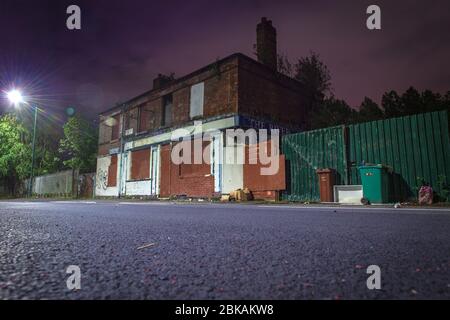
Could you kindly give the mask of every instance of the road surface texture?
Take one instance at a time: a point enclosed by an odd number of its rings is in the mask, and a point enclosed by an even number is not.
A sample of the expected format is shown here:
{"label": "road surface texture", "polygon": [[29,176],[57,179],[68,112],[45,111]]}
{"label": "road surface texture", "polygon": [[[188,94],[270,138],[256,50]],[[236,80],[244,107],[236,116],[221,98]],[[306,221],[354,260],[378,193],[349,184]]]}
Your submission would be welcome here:
{"label": "road surface texture", "polygon": [[[450,299],[450,210],[371,209],[356,208],[317,208],[247,205],[93,202],[0,202],[0,299],[401,299]],[[68,291],[66,268],[71,265],[78,265],[81,271],[81,290]],[[370,264],[381,267],[381,290],[367,290],[367,268]]]}

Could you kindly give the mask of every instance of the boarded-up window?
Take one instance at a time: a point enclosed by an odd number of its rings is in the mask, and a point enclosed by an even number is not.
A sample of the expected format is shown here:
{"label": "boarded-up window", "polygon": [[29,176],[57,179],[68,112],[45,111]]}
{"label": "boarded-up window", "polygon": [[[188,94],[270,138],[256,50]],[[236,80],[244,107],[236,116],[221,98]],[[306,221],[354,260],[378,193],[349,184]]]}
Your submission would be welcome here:
{"label": "boarded-up window", "polygon": [[112,129],[111,140],[115,140],[119,139],[120,129],[120,114],[119,114],[115,116],[114,115],[112,122]]}
{"label": "boarded-up window", "polygon": [[194,118],[196,117],[203,116],[204,94],[204,82],[191,86],[190,103],[190,118]]}
{"label": "boarded-up window", "polygon": [[140,107],[140,112],[139,110],[140,115],[139,126],[139,132],[145,132],[149,130],[150,130],[153,125],[154,117],[154,113],[150,108],[150,107],[145,105]]}
{"label": "boarded-up window", "polygon": [[170,126],[172,123],[172,106],[173,102],[172,95],[168,95],[163,98],[163,107],[162,122],[162,126]]}
{"label": "boarded-up window", "polygon": [[130,176],[131,180],[141,180],[150,178],[150,149],[142,149],[144,150],[134,151],[131,154],[131,169]]}
{"label": "boarded-up window", "polygon": [[112,133],[111,126],[107,125],[106,121],[102,121],[100,124],[99,129],[99,143],[102,144],[110,142]]}
{"label": "boarded-up window", "polygon": [[125,122],[125,129],[129,134],[136,133],[137,129],[138,119],[138,115],[139,109],[137,108],[135,108],[130,110],[126,113]]}
{"label": "boarded-up window", "polygon": [[116,187],[117,185],[117,155],[112,155],[111,157],[111,161],[110,165],[108,169],[108,187]]}

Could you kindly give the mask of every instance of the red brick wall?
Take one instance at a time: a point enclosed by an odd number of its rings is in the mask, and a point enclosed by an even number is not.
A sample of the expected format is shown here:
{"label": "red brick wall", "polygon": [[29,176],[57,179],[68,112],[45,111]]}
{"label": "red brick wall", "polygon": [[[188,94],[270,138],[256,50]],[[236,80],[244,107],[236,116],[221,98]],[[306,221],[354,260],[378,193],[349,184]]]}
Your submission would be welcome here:
{"label": "red brick wall", "polygon": [[[191,120],[189,117],[190,103],[190,94],[191,86],[204,81],[204,97],[203,118],[207,118],[225,114],[233,113],[237,112],[237,92],[238,86],[237,59],[220,66],[217,71],[213,70],[208,70],[181,83],[173,86],[175,90],[173,92],[173,106],[172,113],[173,125],[180,125]],[[170,88],[163,91],[166,93],[170,93]]]}
{"label": "red brick wall", "polygon": [[256,200],[275,201],[279,201],[280,199],[280,192],[278,191],[254,191],[256,192],[252,192],[253,198]]}
{"label": "red brick wall", "polygon": [[282,75],[273,72],[265,66],[242,58],[239,63],[239,96],[238,101],[240,114],[246,115],[269,121],[274,122],[287,127],[302,127],[307,120],[305,117],[305,109],[301,102],[302,98],[301,90],[297,82]]}
{"label": "red brick wall", "polygon": [[206,118],[224,114],[237,112],[237,101],[238,79],[238,71],[237,67],[232,69],[219,75],[215,76],[205,81],[204,116]]}
{"label": "red brick wall", "polygon": [[[181,126],[191,120],[189,116],[190,102],[190,86],[201,82],[205,82],[204,111],[204,119],[226,114],[238,113],[277,123],[284,126],[302,127],[306,121],[304,108],[301,104],[301,90],[297,82],[273,71],[268,67],[241,55],[236,55],[220,64],[210,66],[183,78],[161,89],[151,91],[133,101],[130,108],[140,108],[137,133],[157,130],[161,128],[162,106],[162,97],[171,93],[173,97],[172,118],[173,127]],[[104,150],[109,150],[112,146],[103,146],[98,154],[106,154]],[[110,111],[112,115],[120,108]],[[118,134],[118,128],[114,131]]]}
{"label": "red brick wall", "polygon": [[[179,126],[191,121],[189,116],[190,106],[190,96],[191,86],[204,81],[204,97],[203,118],[207,118],[225,114],[236,113],[238,104],[238,58],[236,57],[213,67],[208,68],[173,83],[164,88],[152,91],[136,100],[132,106],[141,108],[140,116],[138,120],[139,128],[134,133],[139,133],[156,130],[162,128],[162,99],[165,95],[172,94],[173,99],[172,116],[172,126]],[[148,112],[142,112],[144,108]]]}
{"label": "red brick wall", "polygon": [[118,141],[116,141],[112,143],[108,143],[99,145],[98,151],[98,155],[101,156],[109,155],[109,150],[112,149],[117,148],[120,146],[120,142]]}
{"label": "red brick wall", "polygon": [[172,165],[170,159],[171,147],[170,143],[165,145],[161,146],[160,157],[160,171],[161,169],[160,176],[160,197],[169,197],[171,194],[171,169]]}
{"label": "red brick wall", "polygon": [[161,172],[160,193],[162,197],[181,195],[186,195],[190,197],[212,197],[214,194],[214,177],[210,175],[210,165],[205,163],[201,164],[186,164],[176,165],[171,162],[171,145],[164,145],[161,149]]}
{"label": "red brick wall", "polygon": [[[279,161],[279,171],[274,175],[261,175],[261,168],[268,167],[271,165],[262,165],[259,160],[259,155],[257,158],[257,164],[250,164],[249,146],[246,146],[246,161],[243,169],[244,187],[249,188],[256,199],[260,199],[275,200],[277,193],[273,191],[286,190],[285,155],[278,155]],[[265,151],[269,156],[271,153],[271,141],[259,143],[256,149],[257,154],[259,154],[259,147],[266,148],[270,151]]]}
{"label": "red brick wall", "polygon": [[185,122],[189,121],[190,94],[190,87],[185,87],[178,90],[173,93],[173,100],[172,115],[173,125],[175,126],[183,124]]}

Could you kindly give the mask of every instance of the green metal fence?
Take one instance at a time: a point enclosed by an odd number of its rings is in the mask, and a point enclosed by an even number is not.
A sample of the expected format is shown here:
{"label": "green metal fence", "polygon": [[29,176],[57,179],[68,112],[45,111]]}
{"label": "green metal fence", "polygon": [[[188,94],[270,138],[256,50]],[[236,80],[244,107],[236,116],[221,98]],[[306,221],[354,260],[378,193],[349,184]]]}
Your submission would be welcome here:
{"label": "green metal fence", "polygon": [[282,149],[287,161],[287,190],[283,195],[284,199],[292,201],[316,201],[320,200],[318,181],[316,170],[322,168],[333,168],[337,170],[336,183],[341,184],[347,183],[346,146],[344,139],[344,126],[323,129],[290,135],[282,137]]}
{"label": "green metal fence", "polygon": [[390,200],[395,201],[417,198],[417,193],[423,181],[431,185],[442,202],[448,195],[446,190],[450,182],[450,161],[449,120],[447,111],[441,111],[352,125],[346,127],[340,126],[284,136],[282,140],[282,149],[287,159],[287,189],[283,195],[284,199],[292,201],[316,201],[320,199],[316,170],[320,168],[333,168],[337,171],[336,184],[361,184],[357,167],[363,163],[369,164],[383,164],[391,167],[393,171],[390,184]]}
{"label": "green metal fence", "polygon": [[418,190],[424,181],[432,186],[438,196],[444,201],[445,193],[443,189],[443,184],[448,184],[450,177],[450,150],[448,120],[448,111],[440,111],[403,117],[352,125],[348,126],[349,143],[348,148],[351,167],[351,184],[360,184],[360,178],[357,168],[362,162],[376,164],[384,164],[389,166],[394,170],[391,179],[391,200],[395,201],[416,198]]}

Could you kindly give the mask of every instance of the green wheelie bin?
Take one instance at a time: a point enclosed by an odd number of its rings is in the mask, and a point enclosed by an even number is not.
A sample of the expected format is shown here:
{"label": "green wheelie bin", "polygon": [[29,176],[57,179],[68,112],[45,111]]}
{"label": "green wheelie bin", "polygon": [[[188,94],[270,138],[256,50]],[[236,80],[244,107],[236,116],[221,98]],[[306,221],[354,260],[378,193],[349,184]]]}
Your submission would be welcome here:
{"label": "green wheelie bin", "polygon": [[359,170],[363,188],[363,194],[365,199],[369,201],[369,203],[375,204],[388,203],[390,199],[389,198],[389,187],[390,183],[389,174],[390,172],[389,167],[381,165],[364,165],[359,167]]}

